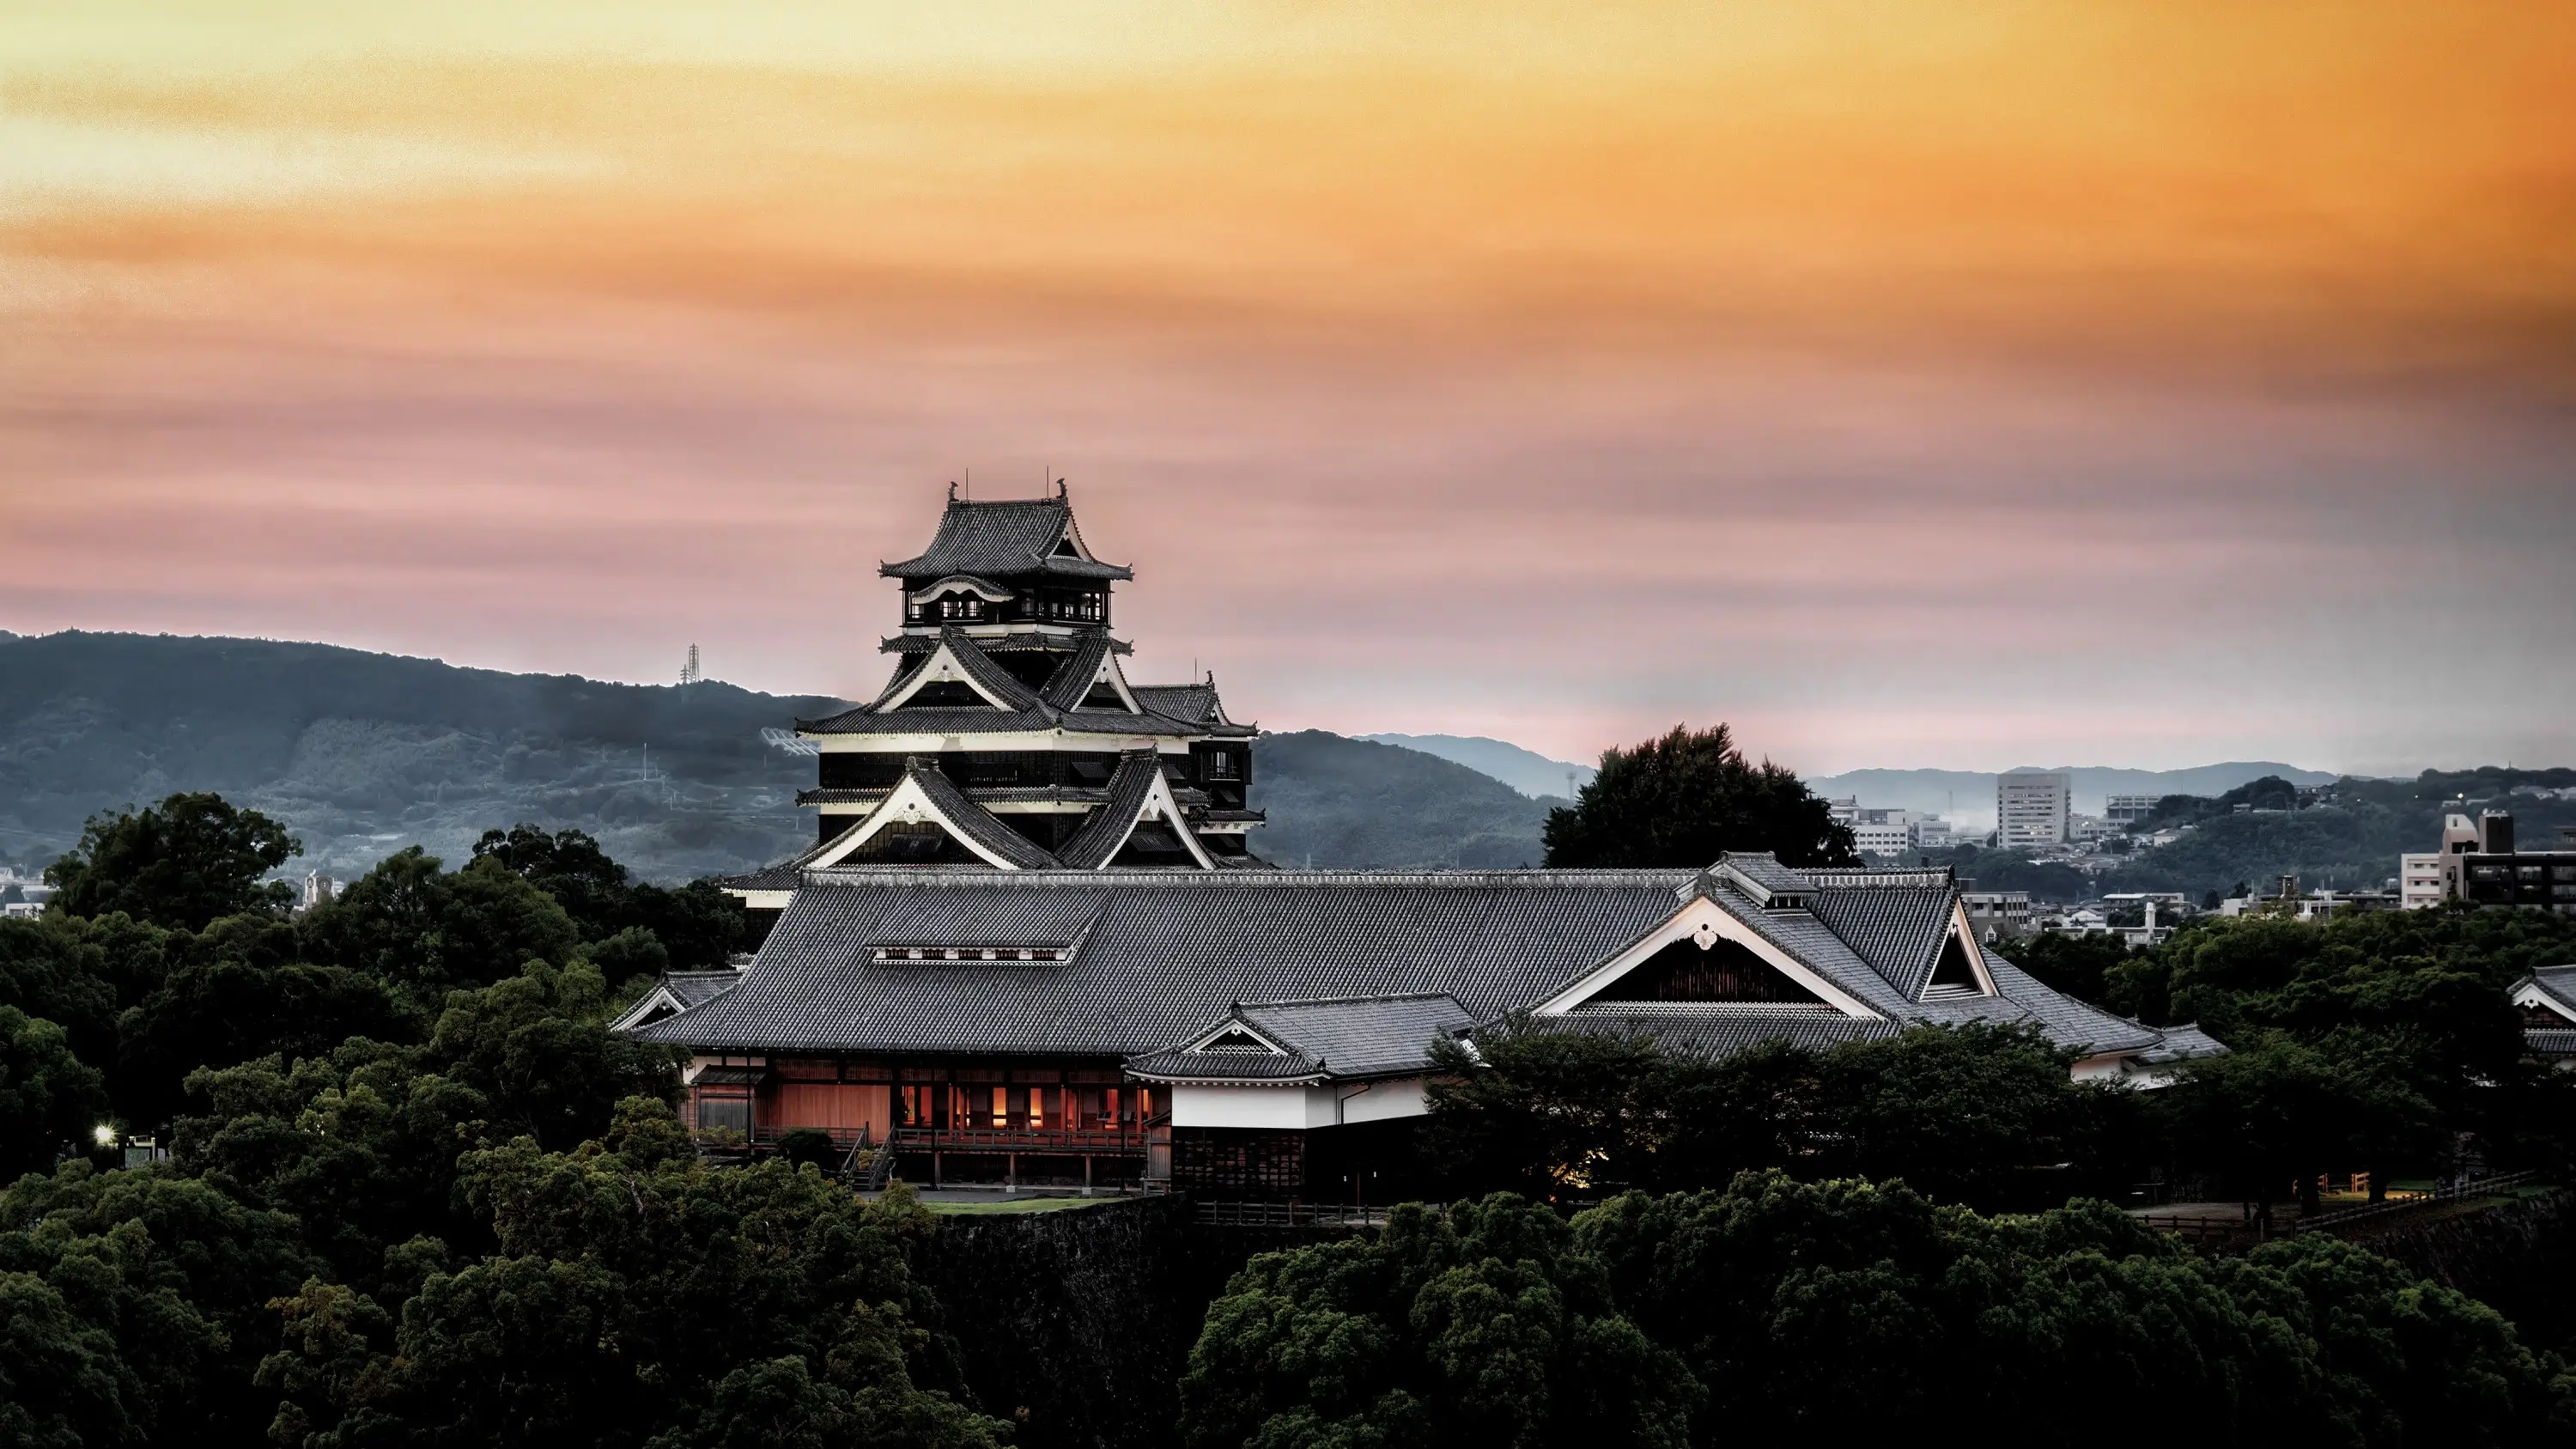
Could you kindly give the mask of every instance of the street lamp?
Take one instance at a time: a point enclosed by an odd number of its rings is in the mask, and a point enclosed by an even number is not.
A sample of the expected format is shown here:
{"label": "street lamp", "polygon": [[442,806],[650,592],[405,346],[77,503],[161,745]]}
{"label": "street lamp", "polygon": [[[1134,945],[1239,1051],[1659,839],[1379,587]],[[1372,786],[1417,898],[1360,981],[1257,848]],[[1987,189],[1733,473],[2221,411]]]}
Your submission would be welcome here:
{"label": "street lamp", "polygon": [[97,1147],[106,1148],[114,1145],[118,1135],[116,1127],[109,1124],[101,1124],[94,1128],[93,1137]]}

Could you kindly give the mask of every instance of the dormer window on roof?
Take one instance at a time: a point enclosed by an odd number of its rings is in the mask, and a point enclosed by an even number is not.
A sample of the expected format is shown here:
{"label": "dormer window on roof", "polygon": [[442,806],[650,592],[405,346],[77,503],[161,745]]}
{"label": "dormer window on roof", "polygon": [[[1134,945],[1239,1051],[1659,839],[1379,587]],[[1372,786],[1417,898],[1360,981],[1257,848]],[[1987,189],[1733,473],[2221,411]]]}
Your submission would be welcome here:
{"label": "dormer window on roof", "polygon": [[873,948],[874,960],[882,964],[905,962],[1061,962],[1070,959],[1073,953],[1070,947],[988,946],[919,946],[881,945]]}

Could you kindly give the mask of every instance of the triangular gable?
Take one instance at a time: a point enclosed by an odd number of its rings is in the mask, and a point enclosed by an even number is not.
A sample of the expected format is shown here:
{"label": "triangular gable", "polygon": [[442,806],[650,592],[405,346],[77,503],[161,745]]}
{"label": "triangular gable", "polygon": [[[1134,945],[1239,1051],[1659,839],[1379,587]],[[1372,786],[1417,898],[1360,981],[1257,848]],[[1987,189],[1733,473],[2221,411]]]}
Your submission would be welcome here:
{"label": "triangular gable", "polygon": [[919,668],[875,708],[878,713],[899,709],[930,685],[953,683],[963,685],[996,710],[1016,711],[1024,708],[1024,702],[1007,698],[998,686],[985,678],[986,671],[974,669],[961,658],[960,649],[973,647],[960,644],[955,638],[943,637]]}
{"label": "triangular gable", "polygon": [[1944,987],[1970,994],[1994,997],[2000,993],[1968,915],[1965,902],[1954,893],[1951,900],[1950,921],[1926,989]]}
{"label": "triangular gable", "polygon": [[[827,868],[840,864],[880,835],[899,827],[935,824],[972,855],[999,869],[1024,869],[1024,865],[979,839],[979,832],[968,829],[950,814],[911,770],[907,773],[878,805],[857,825],[842,833],[804,864],[811,869]],[[1024,855],[1043,854],[1032,841]]]}
{"label": "triangular gable", "polygon": [[1246,1053],[1259,1052],[1276,1056],[1290,1055],[1282,1046],[1255,1030],[1237,1016],[1230,1018],[1183,1049],[1192,1053]]}
{"label": "triangular gable", "polygon": [[2535,975],[2518,982],[2511,999],[2513,1005],[2524,1012],[2526,1027],[2537,1026],[2548,1027],[2552,1020],[2576,1027],[2576,1012],[2560,994],[2551,990]]}
{"label": "triangular gable", "polygon": [[1112,710],[1135,714],[1145,713],[1123,675],[1123,670],[1114,651],[1102,649],[1100,660],[1088,680],[1084,681],[1079,692],[1072,695],[1077,710]]}
{"label": "triangular gable", "polygon": [[669,988],[667,984],[657,984],[654,990],[609,1025],[609,1031],[622,1032],[647,1026],[680,1014],[689,1008]]}
{"label": "triangular gable", "polygon": [[[1658,957],[1667,948],[1681,941],[1714,950],[1721,941],[1739,948],[1816,1000],[1848,1017],[1879,1020],[1880,1014],[1821,973],[1755,931],[1709,899],[1695,895],[1674,916],[1533,1009],[1537,1016],[1558,1016],[1591,1002],[1613,983]],[[1652,1001],[1618,1001],[1620,1009],[1652,1012],[1658,1004]],[[1791,1003],[1744,1002],[1748,1010],[1778,1009]]]}

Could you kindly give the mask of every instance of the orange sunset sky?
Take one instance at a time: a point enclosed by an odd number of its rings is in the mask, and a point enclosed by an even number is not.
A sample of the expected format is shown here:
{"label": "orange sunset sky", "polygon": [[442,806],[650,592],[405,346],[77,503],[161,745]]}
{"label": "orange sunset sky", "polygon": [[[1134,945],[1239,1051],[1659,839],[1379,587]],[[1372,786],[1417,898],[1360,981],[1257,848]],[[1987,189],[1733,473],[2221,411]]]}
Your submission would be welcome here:
{"label": "orange sunset sky", "polygon": [[1214,667],[1235,714],[1271,727],[1491,734],[1572,759],[1681,721],[1734,720],[1748,744],[1805,769],[2282,759],[2321,769],[2576,763],[2576,18],[2567,5],[2162,3],[1243,4],[0,4],[0,629],[135,629],[325,640],[488,666],[667,681],[695,641],[716,676],[770,691],[873,693],[897,600],[874,565],[917,551],[950,478],[1000,498],[1067,476],[1091,544],[1138,570],[1118,609],[1142,679]]}

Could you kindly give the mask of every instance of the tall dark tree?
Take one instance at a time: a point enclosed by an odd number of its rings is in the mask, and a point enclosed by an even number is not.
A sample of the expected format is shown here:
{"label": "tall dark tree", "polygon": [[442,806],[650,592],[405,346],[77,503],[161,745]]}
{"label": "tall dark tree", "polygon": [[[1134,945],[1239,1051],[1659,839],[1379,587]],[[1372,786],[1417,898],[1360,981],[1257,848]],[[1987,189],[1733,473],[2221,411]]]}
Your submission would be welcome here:
{"label": "tall dark tree", "polygon": [[48,908],[69,915],[95,918],[118,912],[166,927],[196,931],[219,917],[241,913],[281,911],[294,899],[291,885],[263,879],[301,851],[301,845],[282,825],[255,810],[239,809],[214,793],[172,794],[153,808],[92,817],[76,847],[46,869],[46,881],[58,889]]}
{"label": "tall dark tree", "polygon": [[1551,811],[1543,830],[1548,867],[1634,868],[1705,867],[1725,852],[1772,852],[1791,865],[1856,864],[1852,832],[1832,820],[1827,806],[1786,766],[1748,760],[1736,746],[1726,723],[1700,732],[1679,724],[1662,738],[1603,752],[1595,780],[1582,788],[1574,806]]}
{"label": "tall dark tree", "polygon": [[[628,870],[606,854],[594,837],[573,828],[550,832],[535,824],[521,823],[506,831],[488,830],[473,847],[475,861],[490,861],[553,897],[572,921],[583,943],[604,943],[627,936],[624,945],[588,953],[608,974],[613,986],[632,969],[703,969],[721,966],[743,937],[743,914],[738,904],[707,880],[672,888],[631,882]],[[630,932],[649,933],[663,957],[647,964]]]}
{"label": "tall dark tree", "polygon": [[22,1173],[50,1168],[65,1148],[81,1146],[92,1127],[104,1119],[108,1104],[103,1075],[74,1057],[62,1027],[7,1006],[0,1006],[0,1182]]}

